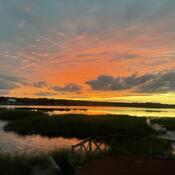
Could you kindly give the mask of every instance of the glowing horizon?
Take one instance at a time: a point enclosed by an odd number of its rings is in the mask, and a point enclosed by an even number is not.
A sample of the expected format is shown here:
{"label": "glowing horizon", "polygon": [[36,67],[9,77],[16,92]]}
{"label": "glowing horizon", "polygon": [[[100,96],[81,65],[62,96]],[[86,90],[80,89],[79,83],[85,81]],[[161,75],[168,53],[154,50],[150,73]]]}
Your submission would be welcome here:
{"label": "glowing horizon", "polygon": [[7,0],[5,1],[0,1],[0,34],[0,96],[31,97],[39,98],[42,97],[53,98],[82,99],[112,101],[141,102],[155,102],[175,104],[175,46],[174,42],[175,36],[175,25],[174,21],[175,13],[175,1],[171,0],[111,0],[107,1],[101,0],[91,0],[87,1],[83,0],[68,1],[62,0],[43,0],[33,1]]}

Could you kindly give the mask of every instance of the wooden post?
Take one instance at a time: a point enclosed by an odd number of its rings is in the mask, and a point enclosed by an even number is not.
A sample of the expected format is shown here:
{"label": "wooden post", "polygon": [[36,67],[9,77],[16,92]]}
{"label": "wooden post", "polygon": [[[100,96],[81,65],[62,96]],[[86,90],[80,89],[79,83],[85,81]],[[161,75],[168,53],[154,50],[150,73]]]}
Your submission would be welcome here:
{"label": "wooden post", "polygon": [[92,142],[93,141],[89,140],[89,152],[91,155],[92,151]]}

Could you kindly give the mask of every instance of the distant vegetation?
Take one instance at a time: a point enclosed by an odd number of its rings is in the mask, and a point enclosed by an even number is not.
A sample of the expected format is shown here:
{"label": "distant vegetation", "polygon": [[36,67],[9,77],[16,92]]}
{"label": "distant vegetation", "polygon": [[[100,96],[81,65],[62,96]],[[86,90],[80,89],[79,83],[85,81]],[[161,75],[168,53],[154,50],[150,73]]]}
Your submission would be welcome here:
{"label": "distant vegetation", "polygon": [[153,108],[175,108],[175,105],[164,104],[156,103],[132,103],[114,102],[106,102],[88,101],[75,100],[57,99],[40,98],[34,99],[36,98],[22,98],[4,97],[0,97],[0,105],[7,105],[12,104],[14,103],[9,103],[8,99],[12,99],[16,101],[15,105],[52,105],[57,106],[55,105],[62,106],[110,106],[127,107],[136,107]]}
{"label": "distant vegetation", "polygon": [[69,114],[49,116],[49,115],[41,112],[37,112],[26,110],[6,110],[4,109],[0,111],[0,119],[3,120],[8,121],[4,128],[7,131],[13,131],[19,134],[24,135],[40,134],[40,135],[53,137],[55,136],[72,137],[83,138],[101,136],[114,134],[133,135],[147,136],[156,134],[156,132],[146,124],[146,118],[142,117],[133,117],[122,115],[91,115],[91,116],[79,114]]}

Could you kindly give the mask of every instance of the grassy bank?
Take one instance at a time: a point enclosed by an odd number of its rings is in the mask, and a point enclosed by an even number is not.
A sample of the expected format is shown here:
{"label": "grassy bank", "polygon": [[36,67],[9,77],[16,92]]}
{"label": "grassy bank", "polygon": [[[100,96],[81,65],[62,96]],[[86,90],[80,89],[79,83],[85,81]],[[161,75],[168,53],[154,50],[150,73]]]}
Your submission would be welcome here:
{"label": "grassy bank", "polygon": [[72,175],[74,171],[74,170],[73,166],[70,165],[68,157],[70,153],[70,151],[68,150],[58,150],[60,151],[55,151],[46,155],[38,155],[34,154],[28,155],[17,155],[19,154],[14,155],[4,154],[0,154],[0,174],[3,175],[30,175],[32,172],[32,167],[37,166],[38,166],[42,169],[40,170],[44,170],[48,168],[48,163],[47,161],[48,157],[52,156],[61,169],[62,174],[65,175]]}
{"label": "grassy bank", "polygon": [[27,111],[21,110],[7,111],[9,110],[4,110],[0,112],[0,119],[3,120],[8,121],[7,125],[3,128],[7,131],[13,131],[17,133],[22,135],[26,135],[39,134],[45,136],[55,136],[72,137],[83,138],[101,136],[115,134],[129,135],[148,136],[156,134],[154,130],[149,127],[146,123],[146,118],[142,117],[132,117],[121,115],[122,116],[112,115],[97,115],[91,116],[79,114],[67,114],[54,116],[50,116],[46,114],[39,112]]}
{"label": "grassy bank", "polygon": [[30,163],[29,159],[25,158],[22,156],[13,156],[0,154],[0,174],[3,175],[20,175],[18,174],[29,175],[30,173]]}
{"label": "grassy bank", "polygon": [[[75,171],[78,166],[81,166],[86,162],[95,158],[98,158],[105,155],[132,155],[145,154],[151,156],[155,155],[159,155],[164,156],[164,151],[169,151],[167,145],[159,143],[153,143],[152,148],[152,152],[147,152],[148,150],[148,145],[151,146],[147,143],[143,143],[137,140],[133,141],[124,140],[119,142],[115,140],[111,140],[109,144],[111,148],[108,152],[100,153],[96,153],[83,155],[78,153],[71,156],[73,158],[69,159],[71,154],[69,150],[63,150],[55,151],[46,155],[38,155],[34,154],[26,155],[8,155],[0,154],[0,174],[3,175],[31,175],[32,171],[32,167],[39,166],[42,171],[43,169],[43,171],[48,169],[48,157],[52,156],[61,169],[61,174],[64,175],[73,175]],[[73,160],[73,165],[70,160]]]}

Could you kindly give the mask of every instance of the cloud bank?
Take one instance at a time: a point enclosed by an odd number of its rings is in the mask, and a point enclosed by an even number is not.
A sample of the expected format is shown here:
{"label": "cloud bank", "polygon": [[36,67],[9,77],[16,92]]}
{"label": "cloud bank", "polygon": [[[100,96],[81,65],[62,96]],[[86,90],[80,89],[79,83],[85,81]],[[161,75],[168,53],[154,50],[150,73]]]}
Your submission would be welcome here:
{"label": "cloud bank", "polygon": [[81,86],[74,83],[71,83],[67,84],[63,86],[55,86],[51,88],[53,90],[58,92],[62,92],[75,93],[81,93],[82,88],[81,87]]}
{"label": "cloud bank", "polygon": [[163,92],[167,92],[171,91],[171,92],[175,91],[175,72],[173,71],[169,72],[167,72],[152,74],[147,74],[139,76],[140,75],[133,75],[126,77],[115,77],[107,75],[102,75],[98,77],[94,80],[90,80],[86,82],[92,89],[92,90],[101,91],[108,91],[127,90],[132,90],[136,92],[143,93],[150,93]]}
{"label": "cloud bank", "polygon": [[[77,0],[73,1],[69,0],[0,0],[0,94],[5,94],[8,92],[13,92],[9,95],[19,96],[27,94],[30,98],[36,91],[38,96],[51,96],[66,97],[75,95],[76,97],[97,96],[93,91],[85,91],[81,86],[85,81],[94,90],[101,92],[100,97],[103,96],[103,91],[117,91],[128,90],[139,93],[146,93],[174,91],[174,81],[171,70],[175,70],[175,46],[174,42],[175,38],[175,0]],[[28,83],[23,83],[17,77],[22,77]],[[98,78],[91,81],[93,76]],[[139,75],[133,75],[136,71]],[[14,77],[9,77],[6,75],[13,75]],[[51,82],[52,84],[46,83]]]}
{"label": "cloud bank", "polygon": [[0,90],[9,90],[14,89],[18,87],[22,84],[23,84],[25,83],[18,78],[14,76],[2,75],[0,75]]}

